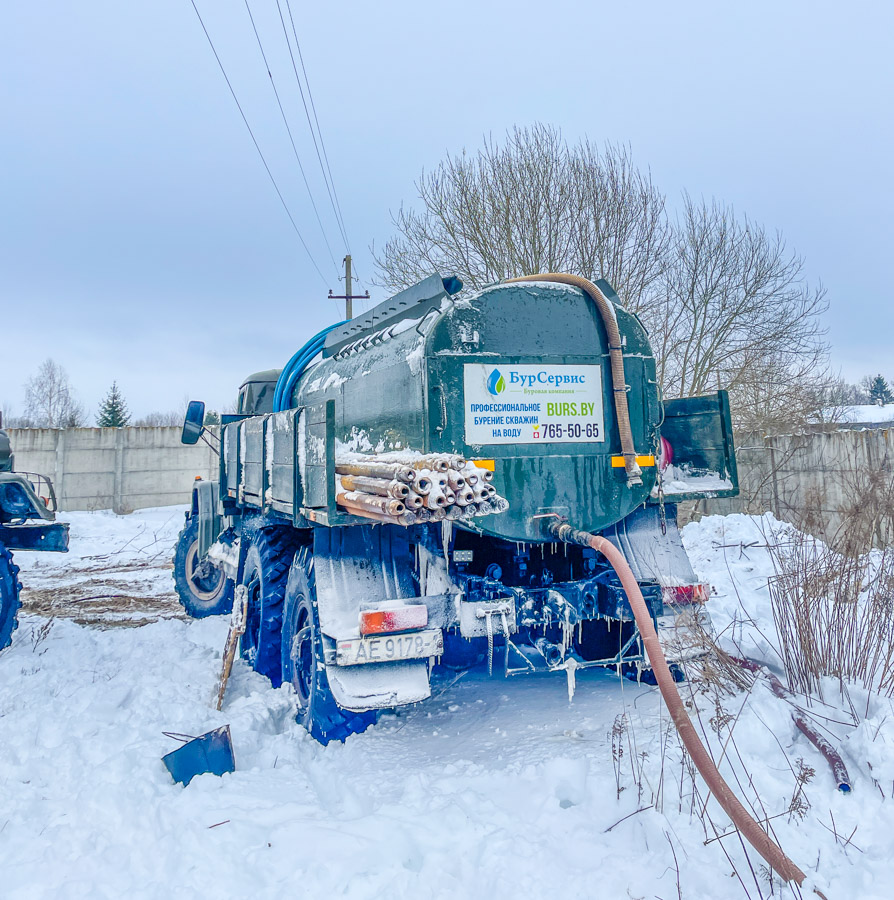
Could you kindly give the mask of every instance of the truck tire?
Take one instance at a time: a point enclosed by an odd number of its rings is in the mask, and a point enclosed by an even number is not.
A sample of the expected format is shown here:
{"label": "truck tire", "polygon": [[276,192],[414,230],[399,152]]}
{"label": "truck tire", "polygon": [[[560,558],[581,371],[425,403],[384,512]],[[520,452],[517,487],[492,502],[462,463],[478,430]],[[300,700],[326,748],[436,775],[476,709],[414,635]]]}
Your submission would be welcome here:
{"label": "truck tire", "polygon": [[465,638],[456,630],[445,630],[443,635],[444,645],[444,652],[441,657],[440,663],[447,668],[457,671],[465,671],[482,663],[487,657],[487,643],[486,638]]}
{"label": "truck tire", "polygon": [[287,579],[297,544],[297,536],[293,528],[277,527],[257,531],[247,552],[242,579],[242,583],[248,591],[248,605],[245,631],[240,642],[241,656],[259,673],[269,678],[275,688],[281,684],[281,648],[284,598]]}
{"label": "truck tire", "polygon": [[198,540],[198,517],[187,517],[186,523],[180,534],[175,548],[173,577],[180,601],[187,613],[194,618],[231,613],[234,594],[234,582],[221,570],[214,568],[211,573],[203,578],[196,575]]}
{"label": "truck tire", "polygon": [[363,732],[377,720],[376,711],[357,713],[342,709],[335,700],[330,689],[324,661],[322,637],[318,618],[314,565],[311,547],[302,547],[296,553],[290,570],[286,589],[281,648],[282,668],[282,682],[292,684],[298,701],[297,720],[313,738],[325,745],[334,740],[342,742],[350,735]]}
{"label": "truck tire", "polygon": [[0,650],[9,646],[12,639],[12,634],[17,626],[17,613],[21,603],[19,596],[21,585],[18,580],[19,569],[13,562],[11,552],[0,542]]}

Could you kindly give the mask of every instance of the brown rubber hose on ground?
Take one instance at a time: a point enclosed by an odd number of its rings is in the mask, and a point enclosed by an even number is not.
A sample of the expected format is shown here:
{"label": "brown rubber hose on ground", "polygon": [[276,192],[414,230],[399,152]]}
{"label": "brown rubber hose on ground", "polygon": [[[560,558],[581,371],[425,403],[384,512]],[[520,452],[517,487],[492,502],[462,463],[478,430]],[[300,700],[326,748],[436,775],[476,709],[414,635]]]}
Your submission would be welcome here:
{"label": "brown rubber hose on ground", "polygon": [[[637,626],[662,696],[683,743],[697,769],[720,805],[740,832],[771,867],[785,882],[794,881],[800,886],[806,877],[803,872],[766,833],[744,807],[727,784],[703,745],[685,708],[663,653],[651,616],[634,575],[622,553],[606,539],[577,529],[556,519],[549,526],[550,532],[561,541],[589,547],[604,555],[618,576],[632,608]],[[813,891],[825,900],[825,896],[817,889]]]}
{"label": "brown rubber hose on ground", "polygon": [[512,283],[541,281],[565,284],[579,288],[592,300],[600,315],[607,332],[610,360],[612,387],[628,486],[642,485],[642,473],[637,461],[637,457],[630,423],[621,339],[614,308],[611,303],[597,286],[583,277],[565,273],[545,273],[534,275],[529,275],[508,279],[502,283]]}

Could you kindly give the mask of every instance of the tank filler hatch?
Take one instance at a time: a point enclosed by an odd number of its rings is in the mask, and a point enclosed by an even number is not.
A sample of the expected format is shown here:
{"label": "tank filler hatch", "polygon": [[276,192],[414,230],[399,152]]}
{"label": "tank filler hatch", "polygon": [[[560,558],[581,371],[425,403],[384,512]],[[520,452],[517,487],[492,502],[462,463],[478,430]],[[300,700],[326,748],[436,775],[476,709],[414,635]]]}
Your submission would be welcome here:
{"label": "tank filler hatch", "polygon": [[353,319],[329,333],[325,343],[324,356],[331,357],[351,343],[405,319],[423,317],[430,309],[439,307],[440,302],[462,290],[463,283],[455,276],[444,278],[434,273],[426,279],[382,302],[366,313]]}

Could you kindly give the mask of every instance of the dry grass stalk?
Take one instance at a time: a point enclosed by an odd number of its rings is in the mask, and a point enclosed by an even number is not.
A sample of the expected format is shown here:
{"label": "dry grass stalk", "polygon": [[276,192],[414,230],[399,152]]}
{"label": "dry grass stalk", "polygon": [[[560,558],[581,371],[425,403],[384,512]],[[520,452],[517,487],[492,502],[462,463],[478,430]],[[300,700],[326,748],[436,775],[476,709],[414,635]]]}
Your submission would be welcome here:
{"label": "dry grass stalk", "polygon": [[850,682],[889,697],[894,695],[894,548],[873,551],[862,556],[851,556],[841,553],[806,535],[801,535],[772,551],[776,574],[770,584],[773,613],[779,639],[779,647],[789,686],[795,690],[822,698],[822,676],[831,676],[838,679],[842,689]]}

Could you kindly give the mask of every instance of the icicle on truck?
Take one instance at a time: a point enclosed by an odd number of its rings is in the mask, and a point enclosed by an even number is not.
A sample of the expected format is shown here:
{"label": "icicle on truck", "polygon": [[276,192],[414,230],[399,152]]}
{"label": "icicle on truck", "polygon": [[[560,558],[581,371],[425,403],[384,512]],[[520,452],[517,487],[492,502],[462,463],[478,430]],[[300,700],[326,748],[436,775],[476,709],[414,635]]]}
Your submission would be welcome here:
{"label": "icicle on truck", "polygon": [[17,627],[17,614],[20,607],[18,569],[13,561],[12,550],[67,552],[68,547],[68,524],[55,522],[56,501],[52,483],[48,477],[29,473],[14,472],[14,458],[7,433],[2,428],[2,419],[0,419],[0,651],[11,644],[13,630]]}
{"label": "icicle on truck", "polygon": [[[377,711],[426,700],[435,663],[463,667],[482,660],[505,675],[560,671],[573,683],[574,671],[598,665],[636,670],[647,662],[620,579],[595,549],[556,542],[556,523],[566,521],[608,539],[624,553],[645,596],[669,662],[695,652],[692,623],[709,628],[706,587],[696,581],[675,524],[676,501],[738,492],[727,394],[662,402],[648,336],[637,318],[624,310],[608,283],[544,274],[497,284],[464,298],[459,280],[433,275],[353,320],[331,327],[307,343],[284,368],[249,377],[240,389],[237,414],[223,417],[219,482],[197,482],[175,557],[175,580],[185,609],[197,616],[233,612],[244,617],[240,655],[276,685],[290,681],[297,695],[300,720],[318,740],[343,739],[373,723]],[[186,415],[183,440],[193,444],[201,437],[204,405],[195,400]]]}

